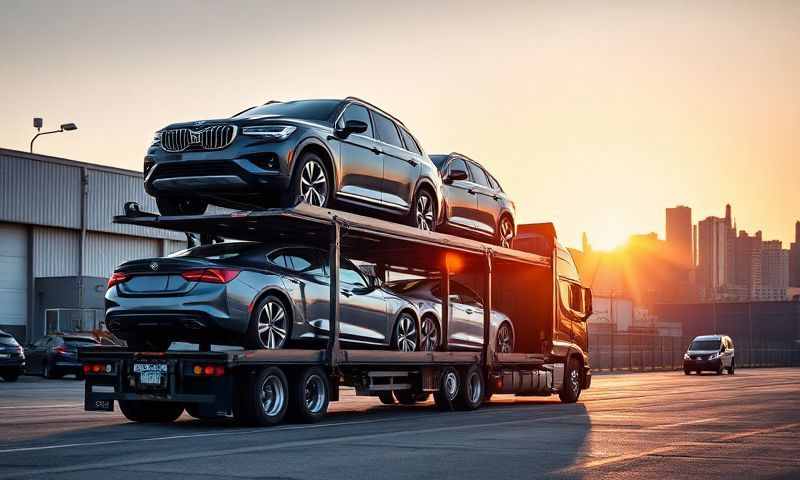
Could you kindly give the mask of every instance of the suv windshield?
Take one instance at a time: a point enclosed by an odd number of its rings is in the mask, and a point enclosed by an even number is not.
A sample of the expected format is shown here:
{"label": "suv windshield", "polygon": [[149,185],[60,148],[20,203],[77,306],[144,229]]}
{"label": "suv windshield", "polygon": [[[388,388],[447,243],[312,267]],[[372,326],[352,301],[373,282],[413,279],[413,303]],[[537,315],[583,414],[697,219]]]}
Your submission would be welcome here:
{"label": "suv windshield", "polygon": [[304,120],[326,121],[330,118],[334,111],[341,102],[340,100],[299,100],[301,101],[279,102],[270,103],[247,110],[236,115],[232,118],[246,118],[256,116],[265,116],[288,117]]}
{"label": "suv windshield", "polygon": [[721,344],[719,340],[695,340],[690,344],[689,350],[696,351],[713,351],[720,350]]}
{"label": "suv windshield", "polygon": [[18,346],[17,342],[13,336],[1,335],[0,336],[0,345],[7,346]]}

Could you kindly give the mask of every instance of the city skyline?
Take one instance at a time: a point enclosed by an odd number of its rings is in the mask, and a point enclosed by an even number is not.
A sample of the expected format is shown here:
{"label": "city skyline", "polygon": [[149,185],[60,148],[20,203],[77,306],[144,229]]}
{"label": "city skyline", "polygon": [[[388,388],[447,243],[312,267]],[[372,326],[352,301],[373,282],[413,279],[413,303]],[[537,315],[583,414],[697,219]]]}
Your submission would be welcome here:
{"label": "city skyline", "polygon": [[597,249],[622,244],[632,232],[654,231],[664,238],[663,219],[654,213],[664,206],[687,202],[702,218],[727,201],[738,205],[737,218],[741,225],[760,225],[765,237],[790,242],[793,216],[786,207],[800,204],[796,164],[800,147],[796,107],[800,102],[800,36],[800,3],[789,1],[759,2],[579,2],[568,4],[518,1],[488,10],[478,2],[407,2],[398,17],[367,2],[297,2],[270,4],[242,1],[234,9],[219,3],[177,2],[160,5],[158,16],[146,5],[86,1],[72,4],[35,1],[8,3],[0,20],[0,53],[6,66],[2,82],[4,116],[0,123],[0,146],[25,150],[34,132],[30,118],[44,116],[45,128],[75,121],[78,131],[37,139],[37,152],[137,170],[154,131],[174,121],[223,117],[269,99],[360,96],[381,106],[407,123],[429,153],[460,151],[486,164],[517,204],[519,222],[554,222],[565,245],[580,246],[580,232],[587,231]]}

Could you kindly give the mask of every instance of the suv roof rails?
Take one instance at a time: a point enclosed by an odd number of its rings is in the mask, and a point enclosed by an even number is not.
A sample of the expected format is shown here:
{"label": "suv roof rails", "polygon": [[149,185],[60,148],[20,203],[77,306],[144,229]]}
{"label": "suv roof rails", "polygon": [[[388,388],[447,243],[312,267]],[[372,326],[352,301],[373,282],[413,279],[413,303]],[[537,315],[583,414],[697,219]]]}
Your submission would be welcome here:
{"label": "suv roof rails", "polygon": [[363,104],[375,110],[376,110],[389,117],[393,120],[401,125],[405,128],[407,128],[403,122],[399,119],[393,115],[381,108],[369,102],[357,97],[353,96],[349,96],[344,99],[344,101],[355,101]]}

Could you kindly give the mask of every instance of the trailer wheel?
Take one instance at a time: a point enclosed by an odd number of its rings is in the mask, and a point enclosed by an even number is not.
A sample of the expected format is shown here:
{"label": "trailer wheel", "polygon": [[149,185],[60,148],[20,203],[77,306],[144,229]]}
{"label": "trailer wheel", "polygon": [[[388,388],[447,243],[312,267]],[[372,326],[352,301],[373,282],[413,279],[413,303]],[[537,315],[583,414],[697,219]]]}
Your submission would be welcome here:
{"label": "trailer wheel", "polygon": [[385,405],[392,405],[395,403],[395,399],[393,394],[392,391],[381,391],[378,393],[378,397],[381,403]]}
{"label": "trailer wheel", "polygon": [[559,397],[563,403],[575,403],[578,399],[581,392],[580,363],[576,358],[573,357],[568,360],[563,384],[559,393]]}
{"label": "trailer wheel", "polygon": [[472,366],[463,374],[462,387],[456,399],[456,405],[459,410],[474,410],[479,408],[484,398],[484,391],[485,387],[482,372],[477,366]]}
{"label": "trailer wheel", "polygon": [[438,408],[443,411],[451,411],[455,409],[455,403],[461,388],[461,381],[460,377],[455,369],[450,367],[442,369],[440,376],[439,389],[434,394],[434,399]]}
{"label": "trailer wheel", "polygon": [[130,421],[142,423],[169,423],[174,421],[181,416],[184,410],[183,404],[174,403],[147,401],[133,401],[119,400],[118,402],[120,409],[125,417]]}
{"label": "trailer wheel", "polygon": [[292,418],[297,421],[303,423],[316,423],[326,415],[330,399],[330,389],[328,379],[325,373],[318,367],[309,367],[301,372],[294,380],[290,397],[291,403],[290,408]]}
{"label": "trailer wheel", "polygon": [[288,405],[288,382],[283,372],[278,367],[270,367],[260,371],[255,375],[245,380],[241,393],[238,420],[242,423],[255,426],[268,426],[276,424],[282,421],[286,413]]}

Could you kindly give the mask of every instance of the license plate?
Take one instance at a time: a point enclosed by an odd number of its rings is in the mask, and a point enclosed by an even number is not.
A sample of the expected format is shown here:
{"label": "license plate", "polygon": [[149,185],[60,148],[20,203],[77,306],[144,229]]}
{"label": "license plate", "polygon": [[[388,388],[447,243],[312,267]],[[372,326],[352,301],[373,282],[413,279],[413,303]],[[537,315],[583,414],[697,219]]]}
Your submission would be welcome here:
{"label": "license plate", "polygon": [[139,384],[144,385],[161,385],[163,376],[167,375],[167,365],[164,363],[135,363],[133,367],[134,373],[139,373]]}

